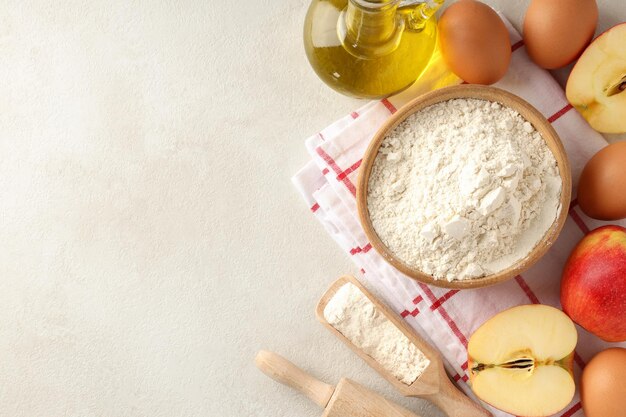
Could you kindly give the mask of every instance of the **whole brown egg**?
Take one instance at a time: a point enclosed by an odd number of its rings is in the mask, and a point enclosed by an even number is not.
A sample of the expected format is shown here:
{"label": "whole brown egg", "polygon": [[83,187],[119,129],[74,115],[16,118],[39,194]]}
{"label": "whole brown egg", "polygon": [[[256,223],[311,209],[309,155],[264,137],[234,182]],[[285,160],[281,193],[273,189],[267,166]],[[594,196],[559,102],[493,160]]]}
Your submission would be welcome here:
{"label": "whole brown egg", "polygon": [[523,36],[528,55],[540,66],[547,69],[553,69],[563,67],[574,61],[583,51],[593,37],[598,19],[598,8],[595,0],[532,0],[526,12],[523,28]]}
{"label": "whole brown egg", "polygon": [[609,348],[596,355],[586,366],[581,377],[581,400],[584,412],[587,417],[623,417],[626,409],[626,348]]}
{"label": "whole brown egg", "polygon": [[483,3],[472,0],[463,0],[448,7],[441,17],[438,24],[439,37],[443,59],[453,72],[468,83],[483,84],[493,84],[502,78],[508,70],[511,56],[511,48],[508,30],[496,12],[490,7]]}
{"label": "whole brown egg", "polygon": [[578,201],[583,212],[590,217],[601,220],[615,220],[626,218],[626,142],[618,142],[607,146],[594,155],[585,166],[581,175],[578,186]]}

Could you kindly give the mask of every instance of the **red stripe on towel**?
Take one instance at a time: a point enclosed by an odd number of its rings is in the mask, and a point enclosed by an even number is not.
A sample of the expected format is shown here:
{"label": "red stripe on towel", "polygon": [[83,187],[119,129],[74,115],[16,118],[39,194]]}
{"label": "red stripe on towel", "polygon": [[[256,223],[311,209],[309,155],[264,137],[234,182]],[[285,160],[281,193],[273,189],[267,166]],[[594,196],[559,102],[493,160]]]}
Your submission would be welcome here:
{"label": "red stripe on towel", "polygon": [[388,109],[391,114],[394,114],[397,110],[395,106],[386,98],[381,100],[381,103]]}
{"label": "red stripe on towel", "polygon": [[433,311],[439,308],[441,305],[455,294],[459,292],[459,290],[450,290],[441,297],[434,302],[429,308]]}
{"label": "red stripe on towel", "polygon": [[580,402],[578,402],[567,411],[563,414],[562,413],[561,417],[571,417],[571,416],[582,408]]}
{"label": "red stripe on towel", "polygon": [[[320,146],[315,150],[318,154],[329,166],[337,175],[340,175],[343,171],[337,164],[332,157],[325,152]],[[351,193],[354,196],[356,196],[356,189],[353,183],[349,180],[350,179],[346,177],[341,180]]]}
{"label": "red stripe on towel", "polygon": [[[435,311],[438,311],[453,333],[463,345],[466,349],[468,343],[466,338],[464,334],[460,331],[456,323],[449,315],[443,306],[441,306]],[[429,299],[431,303],[435,303],[437,300],[437,298],[429,287],[425,284],[419,283],[420,286],[426,295]]]}
{"label": "red stripe on towel", "polygon": [[572,208],[568,211],[570,216],[582,232],[585,234],[589,233],[590,231],[589,227],[587,226],[581,216],[576,212],[574,208]]}
{"label": "red stripe on towel", "polygon": [[[369,243],[362,247],[362,248],[357,246],[357,247],[351,249],[350,252],[351,255],[354,255],[358,253],[367,253],[370,249],[371,251],[372,247],[370,243]],[[365,273],[364,270],[363,273]]]}
{"label": "red stripe on towel", "polygon": [[559,119],[562,116],[572,109],[573,107],[572,105],[568,103],[568,104],[549,118],[548,117],[548,122],[552,123]]}
{"label": "red stripe on towel", "polygon": [[342,172],[337,176],[337,180],[339,181],[343,181],[347,176],[358,169],[361,164],[362,160],[363,159],[360,159],[350,167]]}
{"label": "red stripe on towel", "polygon": [[524,46],[524,42],[525,41],[521,40],[512,45],[511,50],[513,52],[515,51],[523,46]]}
{"label": "red stripe on towel", "polygon": [[533,304],[538,304],[540,303],[538,298],[524,279],[521,275],[519,275],[515,277],[515,279],[518,284],[522,289],[529,299]]}

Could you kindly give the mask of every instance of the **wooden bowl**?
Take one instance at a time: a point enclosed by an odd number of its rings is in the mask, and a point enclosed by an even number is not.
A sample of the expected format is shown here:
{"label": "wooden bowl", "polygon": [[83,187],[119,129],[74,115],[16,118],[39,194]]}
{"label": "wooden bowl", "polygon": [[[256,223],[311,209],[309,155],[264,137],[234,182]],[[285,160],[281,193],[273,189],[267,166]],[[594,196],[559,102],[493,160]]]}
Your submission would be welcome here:
{"label": "wooden bowl", "polygon": [[[376,133],[367,149],[361,164],[357,187],[357,206],[361,224],[374,249],[389,263],[406,275],[418,281],[431,285],[448,288],[463,289],[484,287],[505,281],[516,276],[533,265],[543,256],[556,240],[565,222],[571,197],[571,175],[569,162],[562,144],[555,130],[537,109],[519,97],[498,88],[476,85],[459,85],[434,91],[420,96],[397,111]],[[557,162],[562,183],[560,201],[561,211],[542,239],[528,255],[509,267],[497,273],[474,279],[448,281],[444,279],[436,279],[429,275],[410,266],[399,259],[387,248],[376,233],[370,218],[367,202],[368,184],[372,168],[380,146],[386,135],[409,116],[431,105],[457,98],[468,98],[481,99],[499,103],[515,110],[534,126],[547,143]]]}

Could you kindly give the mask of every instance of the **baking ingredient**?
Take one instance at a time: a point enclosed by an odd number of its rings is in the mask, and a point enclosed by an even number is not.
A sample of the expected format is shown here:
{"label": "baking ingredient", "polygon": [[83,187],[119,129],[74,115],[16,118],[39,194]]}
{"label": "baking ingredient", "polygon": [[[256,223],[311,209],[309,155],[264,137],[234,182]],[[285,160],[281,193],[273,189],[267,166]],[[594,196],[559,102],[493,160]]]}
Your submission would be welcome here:
{"label": "baking ingredient", "polygon": [[623,417],[626,409],[626,348],[609,348],[599,353],[585,366],[581,378],[581,400],[584,413],[588,417]]}
{"label": "baking ingredient", "polygon": [[504,76],[509,66],[511,55],[511,48],[508,30],[496,12],[484,3],[472,0],[463,0],[448,7],[440,18],[438,26],[441,49],[444,59],[453,72],[468,83],[485,84],[493,84]]}
{"label": "baking ingredient", "polygon": [[574,351],[577,341],[577,333],[573,322],[562,312],[556,308],[544,305],[523,305],[506,310],[494,316],[477,329],[468,342],[468,365],[471,387],[478,398],[505,412],[519,416],[547,416],[557,413],[569,404],[575,392],[575,385],[572,372],[572,366]]}
{"label": "baking ingredient", "polygon": [[362,292],[358,287],[351,283],[346,283],[333,296],[324,309],[324,319],[341,333],[356,346],[361,349],[400,381],[407,385],[411,385],[420,376],[430,363],[429,359],[389,320],[376,307]]}
{"label": "baking ingredient", "polygon": [[[312,67],[321,80],[334,89],[343,94],[364,98],[372,98],[386,96],[404,89],[413,84],[427,66],[435,48],[437,36],[437,25],[435,19],[431,18],[423,22],[420,13],[412,14],[415,8],[405,9],[398,9],[398,2],[385,1],[329,0],[312,0],[305,20],[304,31],[304,42],[306,54]],[[419,29],[410,27],[414,21],[419,25]],[[442,0],[437,0],[428,4],[442,3]]]}
{"label": "baking ingredient", "polygon": [[587,234],[575,247],[566,263],[561,284],[561,303],[564,311],[578,324],[588,331],[609,342],[626,341],[626,228],[614,225],[599,227]]}
{"label": "baking ingredient", "polygon": [[570,74],[566,88],[567,99],[576,108],[595,130],[606,133],[621,133],[626,132],[626,49],[626,23],[622,23],[611,28],[596,38],[580,57]]}
{"label": "baking ingredient", "polygon": [[592,39],[597,25],[598,17],[598,8],[595,0],[532,0],[526,12],[523,27],[523,34],[526,50],[535,63],[544,68],[549,69],[559,68],[567,65],[574,61],[582,52]]}
{"label": "baking ingredient", "polygon": [[[626,191],[626,165],[626,142],[617,142],[607,146],[594,155],[587,163],[581,174],[578,187],[578,201],[583,212],[593,218],[604,220],[618,220],[626,217]],[[621,117],[626,118],[626,113]]]}
{"label": "baking ingredient", "polygon": [[470,279],[501,271],[526,256],[542,238],[559,214],[559,201],[562,184],[555,158],[542,137],[519,113],[498,103],[474,99],[455,99],[430,106],[410,116],[389,133],[382,143],[373,165],[368,184],[368,211],[375,231],[387,248],[402,262],[438,279]]}

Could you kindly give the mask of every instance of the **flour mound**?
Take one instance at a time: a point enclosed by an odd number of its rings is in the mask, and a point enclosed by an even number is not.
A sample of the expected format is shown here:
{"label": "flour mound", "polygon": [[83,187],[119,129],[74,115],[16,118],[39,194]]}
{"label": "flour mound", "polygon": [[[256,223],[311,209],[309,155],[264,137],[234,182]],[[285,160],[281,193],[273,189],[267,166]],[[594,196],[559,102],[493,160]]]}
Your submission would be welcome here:
{"label": "flour mound", "polygon": [[351,283],[346,283],[333,296],[324,309],[324,316],[327,321],[355,345],[360,348],[400,381],[409,386],[419,378],[431,362],[409,339],[395,324],[388,319],[361,291],[358,287]]}
{"label": "flour mound", "polygon": [[533,126],[514,110],[494,102],[474,99],[456,99],[430,106],[410,116],[393,130],[384,140],[374,163],[368,186],[368,207],[374,228],[385,245],[402,261],[438,279],[457,280],[477,278],[503,270],[526,256],[539,242],[560,212],[559,202],[562,186],[556,161],[546,143]]}

